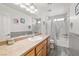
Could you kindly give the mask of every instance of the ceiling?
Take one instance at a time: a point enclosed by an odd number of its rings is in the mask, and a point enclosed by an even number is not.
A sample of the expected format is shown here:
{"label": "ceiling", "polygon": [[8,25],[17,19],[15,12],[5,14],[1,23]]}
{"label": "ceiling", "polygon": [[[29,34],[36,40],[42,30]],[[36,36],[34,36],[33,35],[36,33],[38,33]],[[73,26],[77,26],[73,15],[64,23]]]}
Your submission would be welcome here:
{"label": "ceiling", "polygon": [[57,11],[59,14],[59,12],[63,13],[67,13],[66,12],[70,5],[70,3],[35,3],[36,7],[38,8],[39,14],[37,15],[42,14],[46,14],[44,15],[49,14],[47,15],[53,14],[51,15],[56,14],[57,16]]}
{"label": "ceiling", "polygon": [[[32,15],[36,15],[41,16],[50,14],[53,15],[60,13],[58,12],[65,13],[68,8],[70,4],[71,3],[34,3],[35,6],[38,10],[38,12]],[[30,14],[30,13],[25,10],[21,8],[16,5],[15,5],[12,3],[8,3],[4,4],[12,8],[16,9],[25,13]]]}

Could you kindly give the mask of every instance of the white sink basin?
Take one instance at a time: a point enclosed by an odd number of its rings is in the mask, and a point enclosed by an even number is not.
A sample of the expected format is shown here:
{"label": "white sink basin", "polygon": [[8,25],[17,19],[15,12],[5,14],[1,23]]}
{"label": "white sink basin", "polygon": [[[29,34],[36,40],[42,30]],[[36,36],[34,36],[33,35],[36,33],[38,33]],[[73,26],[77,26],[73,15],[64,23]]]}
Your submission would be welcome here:
{"label": "white sink basin", "polygon": [[42,36],[35,36],[31,38],[28,38],[28,40],[33,41],[42,40]]}

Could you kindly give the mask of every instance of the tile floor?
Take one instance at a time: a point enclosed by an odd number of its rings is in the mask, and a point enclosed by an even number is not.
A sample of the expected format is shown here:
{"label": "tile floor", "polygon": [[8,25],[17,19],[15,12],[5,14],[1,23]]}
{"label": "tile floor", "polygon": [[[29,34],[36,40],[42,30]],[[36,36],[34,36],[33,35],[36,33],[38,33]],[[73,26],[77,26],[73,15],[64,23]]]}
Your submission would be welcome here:
{"label": "tile floor", "polygon": [[53,49],[51,47],[49,54],[49,56],[69,56],[70,55],[69,50],[68,48],[62,47],[57,46],[55,49]]}

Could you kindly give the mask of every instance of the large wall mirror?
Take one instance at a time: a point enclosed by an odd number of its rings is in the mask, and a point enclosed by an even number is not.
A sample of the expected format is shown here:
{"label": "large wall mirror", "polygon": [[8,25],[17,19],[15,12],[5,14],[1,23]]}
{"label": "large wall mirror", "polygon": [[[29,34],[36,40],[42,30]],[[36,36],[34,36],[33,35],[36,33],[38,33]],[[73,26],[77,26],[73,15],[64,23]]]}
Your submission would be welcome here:
{"label": "large wall mirror", "polygon": [[34,18],[33,21],[34,19],[34,23],[32,25],[33,29],[32,27],[33,32],[40,32],[41,30],[41,18]]}

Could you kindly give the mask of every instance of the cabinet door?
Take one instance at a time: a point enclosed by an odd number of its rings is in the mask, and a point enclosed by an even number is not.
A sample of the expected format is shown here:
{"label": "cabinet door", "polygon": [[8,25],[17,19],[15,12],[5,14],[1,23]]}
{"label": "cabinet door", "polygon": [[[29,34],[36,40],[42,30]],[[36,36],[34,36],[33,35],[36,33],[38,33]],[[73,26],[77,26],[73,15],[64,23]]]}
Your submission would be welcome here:
{"label": "cabinet door", "polygon": [[38,52],[37,56],[43,56],[42,49]]}
{"label": "cabinet door", "polygon": [[49,47],[48,46],[48,38],[45,40],[47,41],[46,44],[46,55],[48,55],[48,48],[51,48]]}
{"label": "cabinet door", "polygon": [[35,56],[35,49],[34,49],[30,51],[26,56]]}
{"label": "cabinet door", "polygon": [[46,45],[44,45],[42,52],[43,52],[43,56],[46,56]]}
{"label": "cabinet door", "polygon": [[41,50],[43,46],[43,42],[39,44],[36,48],[36,54]]}
{"label": "cabinet door", "polygon": [[43,44],[43,56],[49,55],[48,54],[48,39],[46,39]]}

